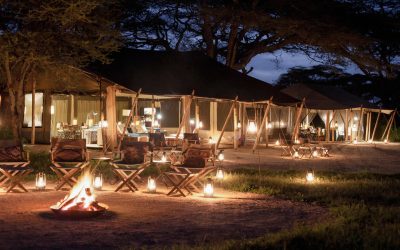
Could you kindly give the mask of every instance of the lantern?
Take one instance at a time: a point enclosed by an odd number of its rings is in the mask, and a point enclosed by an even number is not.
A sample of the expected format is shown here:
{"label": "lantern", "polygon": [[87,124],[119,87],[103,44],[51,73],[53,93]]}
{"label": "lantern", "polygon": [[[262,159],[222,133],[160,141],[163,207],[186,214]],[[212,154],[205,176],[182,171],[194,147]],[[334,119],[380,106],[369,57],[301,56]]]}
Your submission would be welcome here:
{"label": "lantern", "polygon": [[306,174],[306,181],[309,183],[313,182],[315,178],[314,173],[315,172],[311,169],[309,169]]}
{"label": "lantern", "polygon": [[147,188],[148,192],[153,193],[157,192],[156,191],[156,183],[155,179],[150,176],[148,178]]}
{"label": "lantern", "polygon": [[213,197],[214,191],[214,187],[213,180],[211,178],[207,178],[207,180],[204,185],[204,197]]}
{"label": "lantern", "polygon": [[131,112],[131,110],[129,109],[123,109],[122,112],[122,116],[127,117],[129,117]]}
{"label": "lantern", "polygon": [[209,137],[209,143],[211,144],[215,144],[215,140],[211,137]]}
{"label": "lantern", "polygon": [[190,125],[194,125],[195,124],[195,120],[194,119],[190,119]]}
{"label": "lantern", "polygon": [[293,158],[298,159],[299,158],[299,154],[298,151],[294,151]]}
{"label": "lantern", "polygon": [[225,157],[224,159],[224,154],[222,150],[221,150],[218,155],[218,160],[220,161],[224,161]]}
{"label": "lantern", "polygon": [[224,171],[220,168],[218,168],[216,174],[216,179],[221,180],[225,179],[224,178]]}
{"label": "lantern", "polygon": [[250,121],[249,124],[248,128],[248,132],[252,133],[256,133],[257,131],[257,127],[255,122],[254,121]]}
{"label": "lantern", "polygon": [[44,190],[46,187],[46,177],[45,173],[41,172],[37,174],[36,175],[36,180],[35,185],[36,183],[36,189],[39,190]]}
{"label": "lantern", "polygon": [[160,113],[157,114],[157,119],[160,120],[162,119],[162,114]]}
{"label": "lantern", "polygon": [[102,188],[103,183],[103,179],[101,174],[97,175],[94,178],[93,182],[93,186],[95,190],[101,190]]}
{"label": "lantern", "polygon": [[153,127],[158,128],[160,125],[158,120],[155,120],[153,126]]}
{"label": "lantern", "polygon": [[384,139],[384,143],[388,143],[388,140],[386,139]]}
{"label": "lantern", "polygon": [[78,125],[77,119],[73,119],[72,124],[73,125]]}
{"label": "lantern", "polygon": [[315,157],[313,158],[318,157],[318,152],[315,148],[312,153],[312,156]]}
{"label": "lantern", "polygon": [[295,139],[294,143],[296,144],[300,144],[300,140],[296,139]]}
{"label": "lantern", "polygon": [[54,115],[55,113],[55,106],[53,105],[51,105],[50,111],[51,115]]}
{"label": "lantern", "polygon": [[276,146],[279,146],[280,145],[280,141],[278,139],[275,143]]}
{"label": "lantern", "polygon": [[267,129],[271,129],[272,128],[272,124],[270,123],[266,123],[266,127]]}
{"label": "lantern", "polygon": [[353,144],[357,144],[358,142],[357,138],[356,140],[355,138],[353,141]]}
{"label": "lantern", "polygon": [[108,123],[107,120],[104,120],[99,122],[99,126],[102,128],[107,128],[108,127]]}
{"label": "lantern", "polygon": [[198,126],[199,129],[202,129],[203,127],[203,122],[201,121],[199,121]]}
{"label": "lantern", "polygon": [[163,152],[161,159],[162,162],[166,162],[167,161],[166,152]]}
{"label": "lantern", "polygon": [[241,122],[239,121],[238,120],[237,127],[239,130],[242,126],[241,127]]}

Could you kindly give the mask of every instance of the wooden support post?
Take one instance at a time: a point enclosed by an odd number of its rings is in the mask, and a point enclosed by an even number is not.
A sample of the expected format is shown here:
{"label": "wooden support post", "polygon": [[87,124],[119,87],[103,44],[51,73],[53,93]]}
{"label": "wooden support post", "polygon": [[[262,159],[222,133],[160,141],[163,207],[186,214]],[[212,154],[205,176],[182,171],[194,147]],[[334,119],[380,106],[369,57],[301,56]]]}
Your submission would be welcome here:
{"label": "wooden support post", "polygon": [[344,127],[345,142],[348,141],[348,109],[346,109],[345,112]]}
{"label": "wooden support post", "polygon": [[137,105],[140,94],[142,90],[141,87],[138,92],[137,92],[133,102],[133,104],[131,108],[131,111],[128,117],[122,133],[118,146],[118,151],[120,151],[121,146],[123,139],[124,139],[127,128],[129,125],[131,121],[132,117]]}
{"label": "wooden support post", "polygon": [[363,109],[361,105],[360,116],[358,120],[356,135],[356,139],[358,142],[359,137],[358,139],[360,132],[360,128],[363,115]]}
{"label": "wooden support post", "polygon": [[298,139],[299,128],[300,124],[299,125],[300,121],[300,118],[303,107],[305,102],[305,98],[303,98],[302,102],[299,109],[298,110],[298,111],[296,115],[296,117],[295,124],[292,136],[292,140],[294,141]]}
{"label": "wooden support post", "polygon": [[195,106],[195,127],[194,131],[198,133],[200,129],[199,125],[200,123],[200,108],[198,102],[199,101],[196,101]]}
{"label": "wooden support post", "polygon": [[[268,113],[265,129],[265,136],[266,148],[268,148],[269,134],[269,126],[268,128],[270,120],[269,118],[269,114]],[[269,104],[267,104],[265,108],[265,112],[267,112]]]}
{"label": "wooden support post", "polygon": [[[331,129],[332,125],[332,123],[336,114],[336,110],[332,110],[332,116],[329,122],[329,133],[331,133],[331,138],[330,138],[332,142],[336,140],[335,139],[334,135],[335,129]],[[335,128],[335,124],[334,123],[333,128]]]}
{"label": "wooden support post", "polygon": [[232,115],[234,108],[236,105],[238,98],[238,97],[237,95],[231,107],[227,117],[225,121],[222,129],[217,142],[216,145],[216,149],[218,149],[220,143],[224,133],[227,125],[229,121],[229,120]]}
{"label": "wooden support post", "polygon": [[35,76],[33,76],[32,83],[32,95],[31,93],[32,101],[32,106],[31,113],[32,124],[31,137],[31,144],[35,144],[36,133],[35,116],[35,103],[36,85],[36,80]]}
{"label": "wooden support post", "polygon": [[330,139],[330,112],[328,109],[326,116],[325,132],[325,136],[326,138],[324,139],[328,142]]}
{"label": "wooden support post", "polygon": [[104,130],[108,131],[106,136],[103,140],[103,146],[104,152],[108,152],[108,148],[114,149],[114,148],[117,144],[117,124],[116,119],[117,121],[116,114],[116,90],[115,86],[108,86],[106,89],[107,96],[106,97],[106,117],[108,125],[108,127]]}
{"label": "wooden support post", "polygon": [[151,118],[151,125],[150,132],[153,133],[154,131],[155,114],[155,104],[154,95],[152,95],[152,101],[151,105],[152,109]]}
{"label": "wooden support post", "polygon": [[397,109],[394,111],[393,111],[388,122],[384,132],[381,138],[382,141],[385,136],[386,134],[386,140],[388,140],[390,132],[390,128],[393,122]]}
{"label": "wooden support post", "polygon": [[372,141],[374,141],[375,134],[377,127],[381,114],[381,109],[380,109],[378,114],[377,117],[374,127],[371,138]]}
{"label": "wooden support post", "polygon": [[274,97],[271,97],[268,102],[268,104],[266,110],[265,110],[263,118],[260,126],[257,132],[257,134],[255,142],[253,146],[253,154],[256,149],[262,132],[265,127],[265,126],[269,112],[270,108],[272,104],[272,98]]}
{"label": "wooden support post", "polygon": [[[184,125],[187,127],[189,125],[185,123],[187,123],[187,120],[190,113],[190,109],[191,103],[193,99],[195,91],[193,90],[191,95],[187,102],[186,104],[185,102],[184,113],[181,121],[176,135],[176,139],[178,139],[182,129]],[[185,129],[188,131],[187,128],[186,128]]]}
{"label": "wooden support post", "polygon": [[234,111],[233,109],[234,115],[234,149],[236,150],[238,147],[238,138],[239,140],[238,132],[239,134],[237,123],[238,125],[238,108],[236,103],[234,106]]}
{"label": "wooden support post", "polygon": [[395,109],[394,113],[393,111],[391,122],[389,127],[388,130],[386,137],[386,141],[390,140],[389,139],[390,134],[393,122],[394,122],[395,116],[397,112],[397,109]]}

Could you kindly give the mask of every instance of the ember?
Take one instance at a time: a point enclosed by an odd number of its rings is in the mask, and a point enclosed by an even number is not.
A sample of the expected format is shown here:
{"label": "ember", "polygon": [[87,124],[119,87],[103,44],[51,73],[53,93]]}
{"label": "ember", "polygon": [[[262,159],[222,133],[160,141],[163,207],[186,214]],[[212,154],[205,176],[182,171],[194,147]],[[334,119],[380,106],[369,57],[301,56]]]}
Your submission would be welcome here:
{"label": "ember", "polygon": [[51,209],[56,213],[61,215],[70,216],[92,216],[97,215],[106,211],[108,207],[104,204],[100,204],[95,200],[95,196],[93,192],[92,180],[92,176],[87,172],[82,175],[79,179],[77,184],[73,187],[69,194],[62,200],[55,205],[51,206]]}

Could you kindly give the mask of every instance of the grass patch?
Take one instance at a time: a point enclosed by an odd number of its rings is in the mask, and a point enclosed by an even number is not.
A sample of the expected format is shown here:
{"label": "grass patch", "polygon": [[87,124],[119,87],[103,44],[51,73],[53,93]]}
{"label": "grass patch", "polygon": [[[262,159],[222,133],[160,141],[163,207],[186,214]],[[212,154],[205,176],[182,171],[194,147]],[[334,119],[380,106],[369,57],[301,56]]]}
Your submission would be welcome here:
{"label": "grass patch", "polygon": [[386,175],[366,173],[352,173],[316,172],[317,182],[310,184],[305,182],[305,173],[298,171],[263,171],[240,169],[229,174],[221,185],[226,189],[237,191],[273,195],[277,197],[297,201],[312,202],[329,208],[330,216],[326,221],[313,225],[299,225],[291,229],[253,239],[238,241],[226,241],[214,244],[195,247],[200,249],[400,249],[400,175]]}

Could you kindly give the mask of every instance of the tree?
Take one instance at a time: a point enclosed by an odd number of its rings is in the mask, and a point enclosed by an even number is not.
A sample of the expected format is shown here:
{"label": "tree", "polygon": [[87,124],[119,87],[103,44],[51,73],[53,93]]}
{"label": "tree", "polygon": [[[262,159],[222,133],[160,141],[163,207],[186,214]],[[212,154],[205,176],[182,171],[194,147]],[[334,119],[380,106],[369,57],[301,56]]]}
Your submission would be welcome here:
{"label": "tree", "polygon": [[108,62],[107,55],[116,50],[121,43],[120,34],[115,25],[115,19],[117,12],[115,11],[116,3],[108,0],[54,0],[46,1],[24,0],[0,0],[0,80],[10,99],[10,111],[13,127],[13,135],[20,139],[24,106],[24,91],[26,84],[34,78],[36,72],[44,70],[55,70],[64,71],[74,67],[81,67],[94,60]]}

